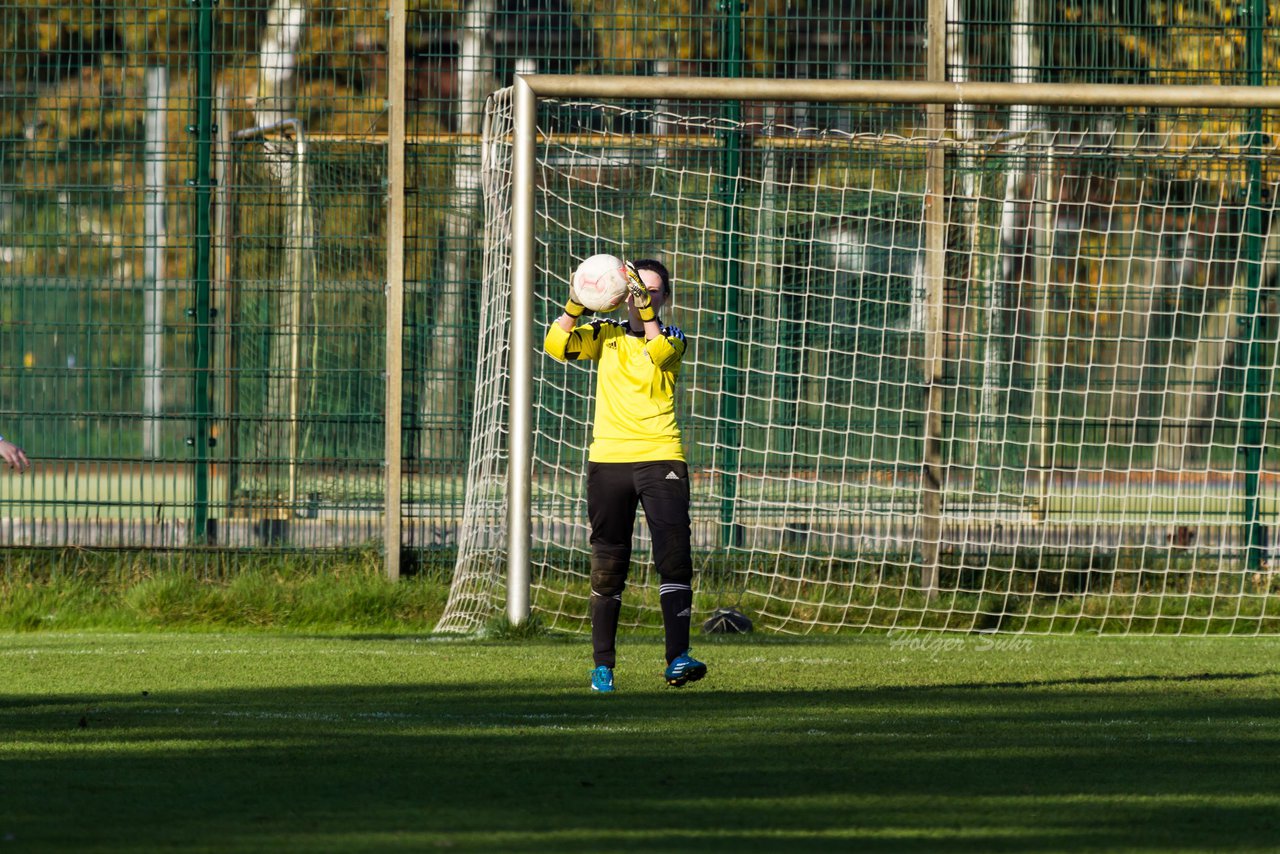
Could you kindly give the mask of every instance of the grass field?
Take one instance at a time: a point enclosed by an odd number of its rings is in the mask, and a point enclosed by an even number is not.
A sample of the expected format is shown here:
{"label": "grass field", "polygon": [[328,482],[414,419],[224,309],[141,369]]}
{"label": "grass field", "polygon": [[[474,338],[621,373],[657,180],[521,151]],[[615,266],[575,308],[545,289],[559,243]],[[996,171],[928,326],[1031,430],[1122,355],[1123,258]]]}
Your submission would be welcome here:
{"label": "grass field", "polygon": [[702,640],[695,650],[712,665],[706,681],[681,690],[664,688],[658,677],[661,644],[653,636],[624,637],[615,696],[588,694],[586,638],[485,642],[406,634],[340,635],[205,631],[0,633],[0,850],[102,852],[178,849],[200,851],[668,851],[917,850],[921,851],[1272,850],[1280,838],[1280,712],[1280,640],[912,635],[801,640]]}

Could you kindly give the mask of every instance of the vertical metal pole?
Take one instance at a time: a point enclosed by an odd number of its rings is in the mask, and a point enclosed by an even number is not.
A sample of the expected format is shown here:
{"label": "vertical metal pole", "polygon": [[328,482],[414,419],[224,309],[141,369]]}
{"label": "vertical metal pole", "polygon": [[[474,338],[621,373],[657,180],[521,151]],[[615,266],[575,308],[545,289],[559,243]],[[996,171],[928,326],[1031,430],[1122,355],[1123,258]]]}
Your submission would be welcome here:
{"label": "vertical metal pole", "polygon": [[[920,516],[921,585],[929,599],[936,595],[939,581],[939,561],[942,527],[942,502],[945,474],[943,454],[942,417],[944,403],[943,372],[946,322],[944,302],[946,245],[945,156],[942,140],[946,119],[945,105],[931,104],[925,109],[929,144],[926,155],[925,236],[926,324],[923,368],[927,399],[924,426]],[[927,67],[929,82],[944,82],[946,77],[946,0],[930,0],[927,25],[928,41]]]}
{"label": "vertical metal pole", "polygon": [[[1249,142],[1247,156],[1248,191],[1244,230],[1244,252],[1246,283],[1246,304],[1242,319],[1248,331],[1246,385],[1243,407],[1242,451],[1244,455],[1243,512],[1247,546],[1247,570],[1258,571],[1264,558],[1264,531],[1260,519],[1259,478],[1262,462],[1266,415],[1265,377],[1262,364],[1262,319],[1260,312],[1261,268],[1265,239],[1262,233],[1262,160],[1261,141],[1263,129],[1261,109],[1248,110]],[[1246,53],[1249,86],[1263,86],[1263,28],[1267,12],[1266,0],[1250,0],[1246,25]]]}
{"label": "vertical metal pole", "polygon": [[306,193],[307,169],[307,146],[301,121],[294,124],[296,156],[293,169],[292,232],[290,239],[292,246],[289,252],[293,289],[290,295],[290,327],[289,422],[286,519],[297,513],[299,506],[298,489],[301,419],[301,360],[303,305],[306,274],[306,263],[312,251],[308,229],[309,216]]}
{"label": "vertical metal pole", "polygon": [[403,419],[402,411],[404,296],[405,151],[406,117],[405,69],[406,9],[405,0],[389,0],[390,32],[388,42],[388,104],[389,108],[387,150],[388,188],[387,208],[388,212],[386,255],[387,272],[385,332],[384,493],[384,569],[388,579],[397,580],[401,572]]}
{"label": "vertical metal pole", "polygon": [[144,458],[153,459],[161,454],[163,396],[162,391],[165,269],[166,225],[166,152],[169,73],[165,66],[149,66],[145,73],[146,97],[144,159],[145,187],[144,295],[143,400],[144,412],[142,450]]}
{"label": "vertical metal pole", "polygon": [[1051,265],[1054,241],[1053,224],[1057,190],[1054,185],[1054,152],[1050,145],[1039,168],[1039,191],[1034,193],[1032,201],[1034,246],[1033,266],[1035,291],[1032,296],[1034,363],[1035,369],[1032,392],[1032,441],[1036,449],[1037,485],[1037,506],[1042,521],[1047,512],[1051,470],[1055,462],[1052,450],[1049,422],[1048,366],[1046,341]]}
{"label": "vertical metal pole", "polygon": [[210,301],[212,242],[211,224],[213,124],[214,95],[213,48],[214,0],[197,0],[197,46],[195,115],[196,155],[195,176],[189,183],[195,188],[193,285],[195,302],[189,312],[194,326],[193,381],[192,395],[193,417],[193,456],[194,476],[191,542],[207,542],[209,511],[209,447],[211,438],[209,428],[210,340]]}
{"label": "vertical metal pole", "polygon": [[[718,178],[717,195],[721,202],[722,240],[725,275],[722,380],[719,404],[720,441],[722,458],[720,462],[721,524],[721,547],[730,548],[738,544],[734,519],[737,480],[739,432],[738,426],[741,416],[741,358],[738,340],[738,319],[740,308],[741,273],[739,214],[737,199],[741,141],[738,133],[731,129],[723,132],[722,170]],[[722,0],[721,7],[725,28],[722,35],[722,66],[727,78],[740,78],[742,73],[742,0]],[[737,126],[741,117],[741,101],[732,100],[725,103],[725,118],[730,128]]]}
{"label": "vertical metal pole", "polygon": [[[216,156],[214,160],[214,231],[214,265],[210,287],[216,297],[221,296],[221,311],[216,319],[221,340],[218,347],[221,354],[220,372],[223,389],[219,409],[227,420],[218,437],[223,447],[218,456],[224,463],[219,491],[219,498],[228,516],[232,511],[239,479],[239,447],[235,416],[239,409],[239,387],[237,375],[236,320],[239,315],[238,296],[232,270],[232,237],[233,223],[231,186],[236,174],[232,136],[232,121],[228,107],[228,86],[218,86],[218,99],[215,110],[216,124]],[[216,464],[213,472],[220,474]]]}
{"label": "vertical metal pole", "polygon": [[527,621],[530,610],[531,487],[533,427],[533,338],[535,245],[534,241],[535,151],[537,132],[537,98],[522,76],[516,76],[513,85],[514,127],[512,178],[512,222],[509,377],[510,397],[509,423],[507,612],[512,625]]}

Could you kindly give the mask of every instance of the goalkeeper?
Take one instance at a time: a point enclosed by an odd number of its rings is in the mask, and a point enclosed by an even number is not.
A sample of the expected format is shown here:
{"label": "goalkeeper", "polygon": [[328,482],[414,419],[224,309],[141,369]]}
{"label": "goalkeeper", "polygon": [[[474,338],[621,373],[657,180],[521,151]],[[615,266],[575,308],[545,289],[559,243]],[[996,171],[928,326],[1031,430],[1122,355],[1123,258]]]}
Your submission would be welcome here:
{"label": "goalkeeper", "polygon": [[652,538],[654,562],[660,577],[660,598],[665,634],[666,682],[676,688],[704,677],[708,667],[691,656],[689,647],[692,604],[690,528],[690,486],[674,404],[674,392],[687,342],[678,328],[662,325],[657,313],[671,295],[670,273],[661,262],[647,258],[628,265],[627,321],[598,318],[579,326],[579,321],[590,314],[571,291],[563,314],[548,328],[543,349],[557,360],[592,360],[598,362],[592,440],[588,453],[587,498],[591,535],[591,584],[590,611],[595,669],[591,673],[592,691],[613,692],[617,632],[623,592],[630,563],[637,503],[643,507]]}

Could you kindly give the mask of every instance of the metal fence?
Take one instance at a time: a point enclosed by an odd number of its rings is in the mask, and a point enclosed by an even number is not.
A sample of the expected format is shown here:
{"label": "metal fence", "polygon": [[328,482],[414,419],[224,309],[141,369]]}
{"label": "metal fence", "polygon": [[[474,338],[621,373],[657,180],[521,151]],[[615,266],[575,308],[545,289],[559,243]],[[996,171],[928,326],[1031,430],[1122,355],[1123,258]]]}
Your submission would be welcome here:
{"label": "metal fence", "polygon": [[[0,0],[0,433],[19,440],[38,463],[30,475],[0,479],[0,545],[291,550],[382,545],[386,473],[402,473],[402,541],[413,561],[450,553],[461,512],[476,351],[496,331],[476,328],[482,239],[478,137],[485,96],[520,72],[923,80],[930,76],[924,33],[930,16],[946,18],[946,78],[957,81],[1274,84],[1280,68],[1280,3],[1024,0],[433,0],[410,5],[404,36],[405,215],[403,353],[395,383],[387,375],[388,128],[400,103],[388,90],[401,81],[387,3],[258,0],[149,3]],[[856,130],[866,115],[822,104],[793,111],[789,121]],[[399,459],[385,457],[387,388],[400,392]],[[982,119],[958,107],[958,128]]]}

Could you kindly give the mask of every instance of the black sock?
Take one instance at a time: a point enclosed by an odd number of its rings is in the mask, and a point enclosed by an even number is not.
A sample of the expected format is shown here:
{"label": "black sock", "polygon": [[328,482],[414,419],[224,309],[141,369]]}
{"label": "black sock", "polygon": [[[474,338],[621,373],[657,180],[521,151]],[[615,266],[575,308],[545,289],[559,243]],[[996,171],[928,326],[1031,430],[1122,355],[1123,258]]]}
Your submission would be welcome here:
{"label": "black sock", "polygon": [[591,628],[595,666],[605,665],[613,669],[616,665],[616,638],[621,606],[621,597],[603,596],[593,593],[590,597]]}
{"label": "black sock", "polygon": [[660,600],[666,640],[666,659],[668,664],[689,649],[690,635],[692,592],[691,587],[665,584],[661,586]]}

